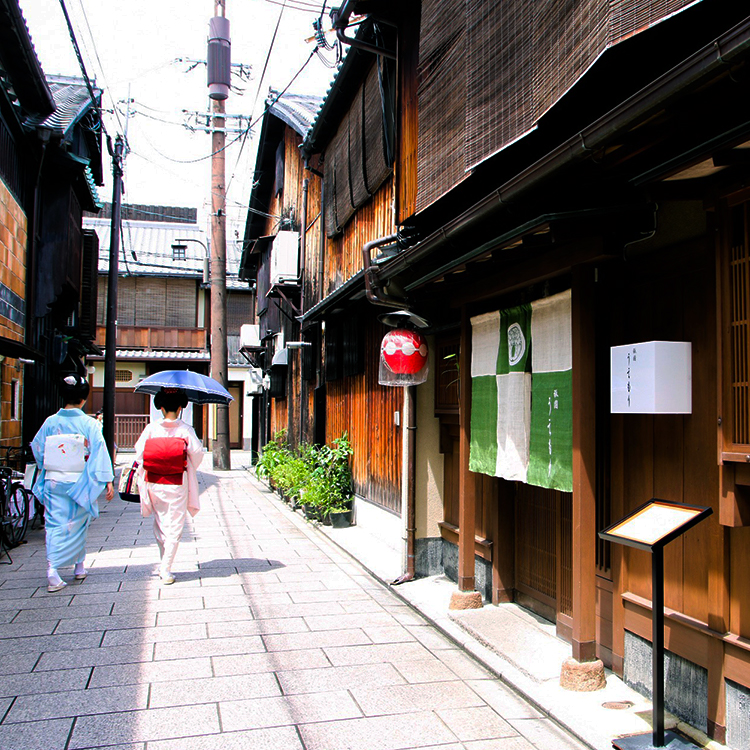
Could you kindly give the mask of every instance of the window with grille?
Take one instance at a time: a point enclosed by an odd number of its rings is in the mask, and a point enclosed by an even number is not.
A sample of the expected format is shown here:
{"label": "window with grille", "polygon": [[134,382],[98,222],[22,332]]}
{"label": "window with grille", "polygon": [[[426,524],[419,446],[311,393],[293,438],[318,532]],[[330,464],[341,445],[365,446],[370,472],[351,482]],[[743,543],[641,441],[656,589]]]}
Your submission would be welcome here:
{"label": "window with grille", "polygon": [[186,245],[174,244],[172,247],[172,260],[186,260]]}
{"label": "window with grille", "polygon": [[750,444],[750,243],[748,235],[750,227],[750,201],[746,200],[729,205],[724,224],[725,232],[723,274],[723,285],[724,375],[724,412],[722,425],[725,451],[740,451],[745,455]]}
{"label": "window with grille", "polygon": [[115,370],[115,382],[128,382],[132,381],[133,377],[133,372],[129,370]]}

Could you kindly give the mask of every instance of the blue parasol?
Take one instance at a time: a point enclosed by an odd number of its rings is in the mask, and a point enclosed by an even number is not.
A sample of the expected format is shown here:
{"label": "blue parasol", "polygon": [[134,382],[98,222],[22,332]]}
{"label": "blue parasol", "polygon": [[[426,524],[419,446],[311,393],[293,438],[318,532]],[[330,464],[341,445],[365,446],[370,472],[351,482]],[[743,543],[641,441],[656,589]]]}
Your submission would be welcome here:
{"label": "blue parasol", "polygon": [[135,392],[146,393],[154,395],[164,388],[179,388],[185,391],[189,401],[199,404],[215,403],[222,404],[229,404],[233,399],[230,393],[217,381],[207,376],[188,370],[166,370],[147,377],[140,382],[135,388]]}

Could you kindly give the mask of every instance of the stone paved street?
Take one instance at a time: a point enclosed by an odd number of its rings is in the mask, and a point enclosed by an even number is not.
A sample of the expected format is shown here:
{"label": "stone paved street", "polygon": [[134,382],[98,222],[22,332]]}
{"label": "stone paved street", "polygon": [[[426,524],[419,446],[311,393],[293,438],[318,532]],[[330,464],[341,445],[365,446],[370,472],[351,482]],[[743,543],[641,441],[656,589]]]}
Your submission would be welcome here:
{"label": "stone paved street", "polygon": [[12,552],[13,565],[0,565],[0,745],[1,750],[303,750],[396,750],[400,748],[440,748],[444,750],[573,750],[583,747],[496,679],[313,528],[283,505],[243,468],[213,474],[209,455],[202,474],[202,510],[186,530],[175,564],[176,584],[164,587],[156,576],[158,555],[149,520],[140,518],[138,507],[115,499],[89,528],[88,578],[52,595],[46,592],[43,531],[31,532],[28,543]]}

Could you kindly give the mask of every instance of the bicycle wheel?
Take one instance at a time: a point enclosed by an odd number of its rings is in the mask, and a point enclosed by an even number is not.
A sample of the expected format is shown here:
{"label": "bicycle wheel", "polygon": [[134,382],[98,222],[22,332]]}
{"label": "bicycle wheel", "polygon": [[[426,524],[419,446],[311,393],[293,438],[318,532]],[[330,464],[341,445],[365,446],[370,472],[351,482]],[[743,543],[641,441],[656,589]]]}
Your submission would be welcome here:
{"label": "bicycle wheel", "polygon": [[10,491],[10,496],[6,498],[6,502],[2,524],[7,546],[16,547],[23,541],[27,529],[29,517],[29,494],[21,483],[12,483]]}

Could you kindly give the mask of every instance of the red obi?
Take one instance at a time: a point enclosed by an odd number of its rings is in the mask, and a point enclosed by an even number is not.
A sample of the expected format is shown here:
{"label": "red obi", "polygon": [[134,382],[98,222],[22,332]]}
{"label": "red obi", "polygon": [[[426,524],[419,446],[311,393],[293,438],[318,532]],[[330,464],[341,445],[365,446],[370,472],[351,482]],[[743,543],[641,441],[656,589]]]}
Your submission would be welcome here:
{"label": "red obi", "polygon": [[164,438],[148,438],[145,443],[143,459],[143,466],[146,472],[147,482],[159,484],[179,485],[183,484],[183,475],[187,466],[187,442],[184,438],[172,437]]}

